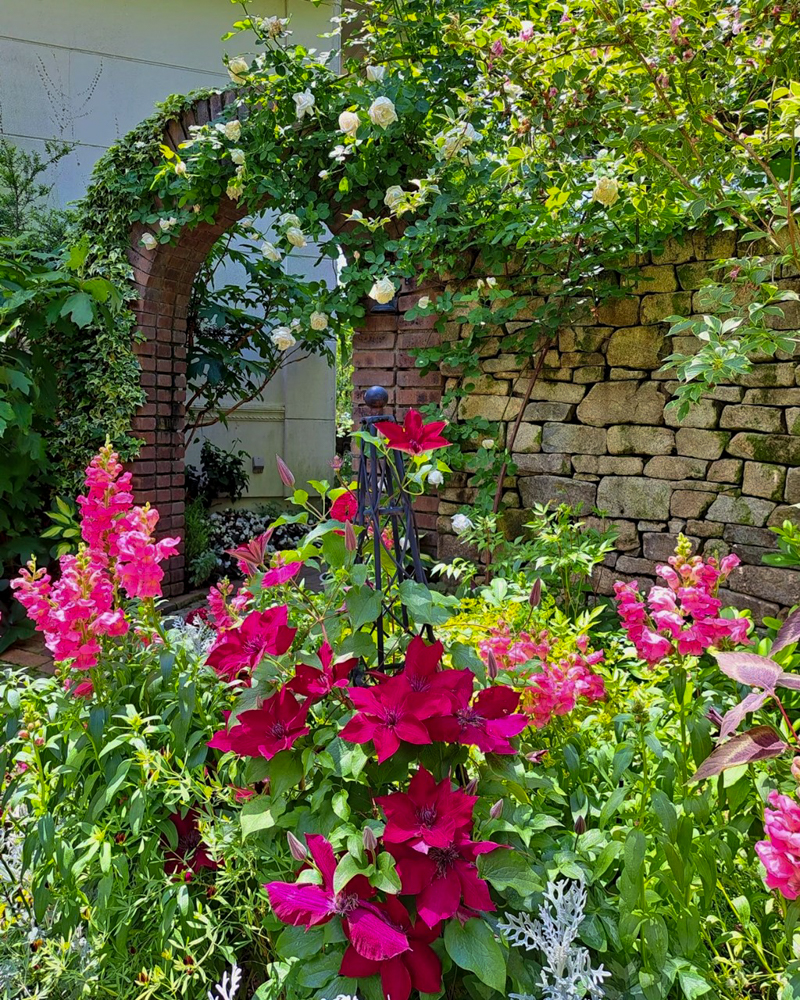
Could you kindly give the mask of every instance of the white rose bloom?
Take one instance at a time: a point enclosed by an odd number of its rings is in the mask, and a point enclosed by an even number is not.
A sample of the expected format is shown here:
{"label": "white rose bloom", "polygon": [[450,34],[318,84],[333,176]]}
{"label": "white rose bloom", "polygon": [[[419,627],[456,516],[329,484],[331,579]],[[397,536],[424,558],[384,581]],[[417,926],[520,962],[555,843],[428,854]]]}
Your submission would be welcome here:
{"label": "white rose bloom", "polygon": [[242,196],[242,185],[240,180],[236,179],[229,182],[229,183],[226,189],[226,194],[229,199],[236,201]]}
{"label": "white rose bloom", "polygon": [[481,441],[481,446],[485,449],[491,449],[494,447],[495,443],[494,439],[486,438]]}
{"label": "white rose bloom", "polygon": [[187,175],[187,164],[183,161],[178,161],[175,167],[175,171],[177,175],[182,176]]}
{"label": "white rose bloom", "polygon": [[167,232],[171,230],[177,223],[177,219],[174,217],[166,219],[159,219],[159,226],[162,232]]}
{"label": "white rose bloom", "polygon": [[240,56],[230,60],[227,67],[229,75],[232,81],[236,83],[241,83],[245,82],[243,75],[250,69],[250,62],[245,58]]}
{"label": "white rose bloom", "polygon": [[271,333],[270,338],[273,344],[281,351],[285,351],[296,345],[296,340],[289,327],[283,326],[279,326]]}
{"label": "white rose bloom", "polygon": [[360,124],[360,120],[358,116],[355,112],[345,111],[339,115],[338,121],[339,129],[348,136],[355,137]]}
{"label": "white rose bloom", "polygon": [[237,120],[232,120],[232,121],[225,123],[222,130],[226,138],[232,141],[238,141],[241,136],[241,123]]}
{"label": "white rose bloom", "polygon": [[369,297],[382,304],[388,303],[394,298],[396,291],[393,281],[387,275],[375,282],[369,292]]}
{"label": "white rose bloom", "polygon": [[610,207],[619,199],[619,184],[614,178],[606,177],[601,177],[597,182],[592,194],[592,199],[606,207]]}
{"label": "white rose bloom", "polygon": [[492,288],[496,286],[497,282],[496,277],[487,277],[486,282],[487,287]]}
{"label": "white rose bloom", "polygon": [[474,527],[473,523],[469,517],[463,514],[457,514],[452,517],[451,522],[452,527],[455,533],[459,535]]}
{"label": "white rose bloom", "polygon": [[442,484],[444,480],[443,474],[439,470],[434,470],[429,473],[428,478],[428,483],[432,486],[438,486]]}
{"label": "white rose bloom", "polygon": [[372,102],[368,110],[369,117],[373,124],[377,125],[384,129],[394,122],[399,120],[393,103],[388,97],[382,96]]}
{"label": "white rose bloom", "polygon": [[403,201],[406,195],[402,187],[398,185],[393,185],[388,188],[385,193],[384,204],[392,211]]}
{"label": "white rose bloom", "polygon": [[243,165],[245,162],[245,154],[240,148],[235,148],[230,151],[231,160],[238,165]]}
{"label": "white rose bloom", "polygon": [[300,228],[293,226],[286,230],[285,235],[290,244],[296,247],[301,248],[305,247],[307,244],[304,234]]}
{"label": "white rose bloom", "polygon": [[315,98],[312,92],[308,88],[304,91],[293,94],[293,100],[296,107],[297,120],[302,120],[308,114],[310,114],[315,105]]}
{"label": "white rose bloom", "polygon": [[386,69],[385,65],[367,65],[366,72],[367,79],[371,82],[382,82],[385,76]]}
{"label": "white rose bloom", "polygon": [[427,309],[430,305],[431,300],[429,296],[422,296],[417,303],[418,307],[422,309]]}
{"label": "white rose bloom", "polygon": [[483,136],[469,123],[461,123],[448,130],[440,133],[433,138],[438,150],[438,158],[449,159],[466,148],[473,142],[479,141]]}
{"label": "white rose bloom", "polygon": [[311,313],[309,321],[312,329],[316,331],[322,331],[327,329],[329,321],[328,315],[319,311],[315,311]]}
{"label": "white rose bloom", "polygon": [[294,227],[301,228],[301,221],[297,215],[290,213],[283,213],[279,219],[279,227]]}
{"label": "white rose bloom", "polygon": [[158,240],[150,233],[146,233],[142,236],[141,241],[142,245],[147,249],[150,250],[154,249],[158,244]]}
{"label": "white rose bloom", "polygon": [[506,81],[503,86],[504,93],[513,101],[517,101],[523,92],[523,88],[519,85],[513,83],[509,81]]}
{"label": "white rose bloom", "polygon": [[282,253],[275,245],[268,241],[265,241],[262,245],[262,254],[267,259],[274,262],[278,262],[282,260]]}

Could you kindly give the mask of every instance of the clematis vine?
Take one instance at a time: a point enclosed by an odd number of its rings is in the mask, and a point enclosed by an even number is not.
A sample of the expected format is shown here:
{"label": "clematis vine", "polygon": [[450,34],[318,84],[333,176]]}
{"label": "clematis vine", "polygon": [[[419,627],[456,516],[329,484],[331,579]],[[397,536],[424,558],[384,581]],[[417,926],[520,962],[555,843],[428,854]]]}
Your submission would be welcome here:
{"label": "clematis vine", "polygon": [[325,924],[335,917],[340,918],[346,935],[356,955],[374,962],[385,962],[411,949],[406,933],[388,919],[388,914],[379,906],[371,901],[376,892],[363,875],[355,875],[338,893],[334,889],[334,879],[337,863],[331,844],[321,835],[309,835],[307,839],[309,858],[320,878],[320,885],[301,880],[291,883],[275,881],[265,885],[273,911],[280,920],[293,926],[313,927]]}

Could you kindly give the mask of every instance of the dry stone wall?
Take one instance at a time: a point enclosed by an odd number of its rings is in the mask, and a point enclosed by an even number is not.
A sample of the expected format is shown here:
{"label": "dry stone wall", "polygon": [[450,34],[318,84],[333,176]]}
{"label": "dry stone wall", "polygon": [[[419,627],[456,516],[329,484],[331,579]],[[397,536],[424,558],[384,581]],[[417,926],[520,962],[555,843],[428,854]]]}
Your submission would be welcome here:
{"label": "dry stone wall", "polygon": [[[674,350],[691,351],[693,338],[668,338],[666,316],[700,313],[710,262],[736,253],[733,233],[711,237],[696,235],[669,242],[663,253],[643,260],[639,277],[620,297],[609,299],[560,330],[525,408],[513,455],[518,472],[505,483],[506,525],[511,537],[520,533],[533,504],[560,501],[603,509],[619,532],[616,548],[596,575],[599,592],[609,594],[616,579],[638,578],[646,588],[654,578],[654,565],[672,554],[678,532],[684,532],[701,552],[736,550],[744,562],[723,598],[761,618],[800,601],[800,572],[763,566],[762,556],[775,548],[775,535],[767,529],[786,520],[800,521],[800,452],[800,356],[763,359],[736,385],[723,385],[705,397],[682,421],[667,405],[675,385],[673,374],[658,371],[666,355]],[[457,412],[461,417],[482,416],[498,424],[503,441],[520,411],[527,386],[526,359],[501,353],[496,341],[487,340],[481,363],[483,375]],[[449,519],[471,497],[466,479],[456,476],[439,492],[439,556],[446,559],[460,550]],[[789,302],[777,327],[800,330],[800,303]],[[800,291],[800,278],[786,275],[779,283]],[[448,324],[447,338],[464,335],[457,324]]]}

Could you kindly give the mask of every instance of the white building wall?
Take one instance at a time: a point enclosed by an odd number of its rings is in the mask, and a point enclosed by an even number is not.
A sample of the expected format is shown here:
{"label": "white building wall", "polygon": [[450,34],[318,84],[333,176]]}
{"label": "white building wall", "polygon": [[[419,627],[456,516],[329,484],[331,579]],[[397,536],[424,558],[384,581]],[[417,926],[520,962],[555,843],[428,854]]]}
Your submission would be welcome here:
{"label": "white building wall", "polygon": [[[21,148],[43,152],[48,138],[74,143],[74,150],[53,169],[54,196],[61,206],[82,196],[94,165],[107,148],[152,112],[156,103],[173,94],[229,82],[222,63],[223,54],[236,55],[253,36],[243,35],[223,43],[220,38],[241,15],[241,9],[227,0],[0,0],[0,133]],[[289,366],[270,386],[263,399],[243,407],[240,418],[206,432],[217,444],[234,445],[265,459],[265,472],[251,477],[250,498],[282,496],[285,491],[275,472],[274,453],[280,453],[295,471],[299,482],[309,476],[325,479],[335,446],[334,373],[322,359],[310,358]],[[316,6],[308,0],[260,0],[251,6],[255,15],[291,17],[292,40],[315,48],[329,48],[333,41],[317,37],[330,28],[331,4]],[[292,266],[309,272],[315,267],[312,247],[292,254]],[[314,270],[315,277],[335,282],[334,266],[328,260]],[[196,462],[199,446],[192,447],[188,459]]]}

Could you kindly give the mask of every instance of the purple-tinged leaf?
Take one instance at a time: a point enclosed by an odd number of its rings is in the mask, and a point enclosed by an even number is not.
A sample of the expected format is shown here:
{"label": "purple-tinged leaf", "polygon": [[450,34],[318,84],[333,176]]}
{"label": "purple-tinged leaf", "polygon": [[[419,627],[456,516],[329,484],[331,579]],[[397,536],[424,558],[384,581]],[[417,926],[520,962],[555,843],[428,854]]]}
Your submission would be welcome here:
{"label": "purple-tinged leaf", "polygon": [[800,690],[800,675],[783,672],[778,679],[777,684],[778,686],[788,688],[795,690]]}
{"label": "purple-tinged leaf", "polygon": [[800,609],[797,609],[788,616],[779,631],[772,645],[772,652],[776,652],[782,649],[788,645],[795,642],[800,642]]}
{"label": "purple-tinged leaf", "polygon": [[767,691],[773,691],[778,680],[782,673],[782,667],[769,658],[746,652],[728,652],[716,654],[718,664],[723,673],[740,683],[753,687],[757,687]]}
{"label": "purple-tinged leaf", "polygon": [[737,735],[717,747],[701,765],[690,780],[692,782],[715,776],[727,769],[761,760],[777,757],[784,753],[789,747],[771,726],[758,726],[752,729]]}
{"label": "purple-tinged leaf", "polygon": [[750,693],[737,705],[726,713],[721,723],[719,737],[724,738],[736,731],[746,715],[762,707],[770,695],[763,691],[756,691]]}

